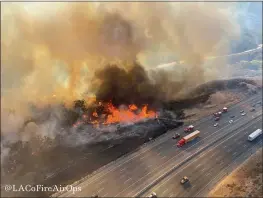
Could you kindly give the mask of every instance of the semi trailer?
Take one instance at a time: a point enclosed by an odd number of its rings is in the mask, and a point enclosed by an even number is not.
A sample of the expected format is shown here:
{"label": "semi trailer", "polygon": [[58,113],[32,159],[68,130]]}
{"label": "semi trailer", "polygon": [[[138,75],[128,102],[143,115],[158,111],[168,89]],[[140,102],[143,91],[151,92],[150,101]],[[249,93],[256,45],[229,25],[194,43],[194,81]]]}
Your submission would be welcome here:
{"label": "semi trailer", "polygon": [[181,147],[185,144],[191,141],[197,137],[199,137],[200,133],[201,132],[197,130],[184,137],[180,140],[178,141],[177,146],[180,147]]}
{"label": "semi trailer", "polygon": [[252,141],[262,134],[262,130],[260,129],[258,129],[252,133],[248,136],[248,141]]}

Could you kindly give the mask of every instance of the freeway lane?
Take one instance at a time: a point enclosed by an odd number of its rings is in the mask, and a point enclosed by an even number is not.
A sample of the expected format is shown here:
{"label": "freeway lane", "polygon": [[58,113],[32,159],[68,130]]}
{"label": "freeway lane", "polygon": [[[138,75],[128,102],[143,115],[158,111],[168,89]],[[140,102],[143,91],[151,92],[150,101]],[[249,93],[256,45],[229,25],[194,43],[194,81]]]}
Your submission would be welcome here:
{"label": "freeway lane", "polygon": [[[218,140],[220,136],[222,139],[225,135],[229,135],[233,131],[248,124],[251,119],[252,118],[246,118],[245,120],[241,120],[234,125],[226,129],[225,130],[225,131],[220,133],[213,136],[212,141],[208,141],[208,142],[204,144],[198,144],[192,147],[191,148],[190,152],[184,152],[182,156],[177,159],[173,160],[169,165],[165,166],[163,165],[159,166],[160,171],[156,169],[156,171],[164,173],[159,175],[160,180],[161,179],[171,172],[179,163],[176,161],[182,162],[186,160],[192,156],[196,153],[197,153],[211,143],[213,144],[213,141]],[[157,183],[156,178],[157,180],[158,176],[153,176],[151,175],[147,178],[144,177],[144,181],[142,184],[141,182],[139,186],[132,185],[130,188],[130,192],[125,192],[128,193],[121,196],[132,196],[130,197],[136,196],[143,190],[149,186],[153,185]],[[177,156],[171,156],[171,158],[175,158]],[[206,138],[204,138],[200,141],[202,141]],[[136,180],[135,184],[138,183]],[[132,189],[131,189],[132,186],[134,188]],[[186,149],[186,151],[188,150],[190,149]]]}
{"label": "freeway lane", "polygon": [[[262,135],[253,142],[247,142],[247,136],[257,128],[262,128],[262,115],[257,119],[253,120],[250,124],[245,127],[240,129],[225,140],[221,142],[214,147],[202,153],[200,156],[189,163],[183,168],[171,175],[141,196],[145,197],[152,192],[156,192],[159,197],[195,197],[198,192],[203,188],[222,170],[230,164],[237,158],[244,153],[249,149],[257,144],[261,144],[262,147]],[[180,182],[181,178],[185,175],[189,177],[190,183],[185,185],[181,185]]]}
{"label": "freeway lane", "polygon": [[[135,192],[132,184],[135,184],[138,188],[147,179],[146,183],[161,174],[158,167],[163,167],[174,165],[174,161],[171,162],[171,158],[176,156],[178,162],[183,159],[184,155],[190,155],[192,151],[196,150],[196,146],[200,146],[204,143],[203,139],[208,138],[212,139],[214,135],[213,134],[224,132],[226,130],[224,127],[228,128],[240,124],[248,118],[244,117],[238,117],[235,119],[241,119],[236,121],[233,126],[229,124],[225,126],[228,122],[229,116],[233,114],[240,115],[239,111],[244,108],[249,109],[251,104],[261,100],[260,95],[259,95],[240,104],[230,108],[230,112],[223,116],[222,120],[220,121],[221,125],[216,130],[213,126],[213,121],[209,119],[204,122],[199,124],[198,129],[200,129],[203,137],[198,141],[192,143],[181,149],[175,148],[176,141],[172,140],[170,136],[161,139],[161,142],[154,142],[154,147],[153,148],[140,153],[129,156],[124,160],[112,165],[114,168],[100,171],[99,173],[88,179],[84,182],[80,184],[82,191],[73,195],[69,193],[62,194],[61,197],[70,196],[89,196],[95,193],[99,194],[101,196],[125,196]],[[240,105],[246,105],[241,108]],[[249,115],[254,113],[248,112]],[[178,130],[182,133],[182,129]],[[193,148],[189,147],[193,145]]]}

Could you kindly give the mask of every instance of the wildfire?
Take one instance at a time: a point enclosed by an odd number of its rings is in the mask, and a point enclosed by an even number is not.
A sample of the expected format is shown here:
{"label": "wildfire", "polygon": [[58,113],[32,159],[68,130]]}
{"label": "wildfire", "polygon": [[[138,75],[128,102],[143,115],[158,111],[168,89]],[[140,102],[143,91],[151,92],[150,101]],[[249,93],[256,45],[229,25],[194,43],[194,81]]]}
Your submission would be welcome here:
{"label": "wildfire", "polygon": [[104,125],[108,125],[118,123],[134,123],[144,119],[155,118],[157,117],[157,113],[148,109],[148,105],[144,105],[141,109],[139,108],[134,104],[129,105],[127,108],[119,108],[115,107],[112,103],[101,103],[100,101],[99,106],[104,108],[101,114],[98,110],[94,110],[90,115],[90,116],[86,115],[82,115],[82,120],[77,122],[72,126],[76,127],[86,122],[93,124],[95,126],[97,126],[101,124]]}

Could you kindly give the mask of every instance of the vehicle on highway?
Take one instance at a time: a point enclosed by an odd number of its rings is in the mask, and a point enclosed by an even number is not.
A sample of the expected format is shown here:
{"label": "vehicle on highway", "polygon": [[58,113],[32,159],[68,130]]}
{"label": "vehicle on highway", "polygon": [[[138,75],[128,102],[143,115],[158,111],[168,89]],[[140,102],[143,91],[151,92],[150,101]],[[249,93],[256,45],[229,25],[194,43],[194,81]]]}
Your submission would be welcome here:
{"label": "vehicle on highway", "polygon": [[228,111],[228,108],[226,107],[224,107],[223,110],[224,113]]}
{"label": "vehicle on highway", "polygon": [[151,198],[157,198],[157,194],[155,192],[151,193],[152,194],[148,197]]}
{"label": "vehicle on highway", "polygon": [[183,130],[186,132],[191,132],[194,128],[194,126],[192,125],[190,125]]}
{"label": "vehicle on highway", "polygon": [[200,133],[201,132],[197,130],[193,132],[184,137],[180,140],[178,141],[177,146],[177,147],[181,147],[185,144],[193,140],[198,137],[199,137]]}
{"label": "vehicle on highway", "polygon": [[220,124],[216,123],[215,122],[214,127],[216,127]]}
{"label": "vehicle on highway", "polygon": [[255,107],[256,105],[257,104],[253,104],[252,107]]}
{"label": "vehicle on highway", "polygon": [[181,135],[177,133],[175,134],[174,135],[172,138],[175,139],[179,138],[180,136]]}
{"label": "vehicle on highway", "polygon": [[251,112],[255,111],[255,108],[253,108],[250,110]]}
{"label": "vehicle on highway", "polygon": [[233,120],[230,120],[229,122],[230,124],[233,123]]}
{"label": "vehicle on highway", "polygon": [[244,110],[241,110],[240,113],[244,113]]}
{"label": "vehicle on highway", "polygon": [[222,112],[219,111],[219,112],[214,113],[214,116],[217,117],[221,116]]}
{"label": "vehicle on highway", "polygon": [[230,118],[234,118],[235,116],[236,115],[231,115]]}
{"label": "vehicle on highway", "polygon": [[258,102],[257,103],[257,104],[261,104],[263,102],[260,101]]}
{"label": "vehicle on highway", "polygon": [[240,114],[243,116],[244,116],[247,114],[245,113]]}
{"label": "vehicle on highway", "polygon": [[189,181],[188,177],[184,176],[181,180],[180,182],[181,184],[185,184],[185,183],[189,182]]}
{"label": "vehicle on highway", "polygon": [[218,121],[220,120],[220,117],[217,117],[213,120]]}
{"label": "vehicle on highway", "polygon": [[248,141],[252,141],[258,137],[258,136],[262,134],[262,129],[258,129],[252,133],[248,136]]}

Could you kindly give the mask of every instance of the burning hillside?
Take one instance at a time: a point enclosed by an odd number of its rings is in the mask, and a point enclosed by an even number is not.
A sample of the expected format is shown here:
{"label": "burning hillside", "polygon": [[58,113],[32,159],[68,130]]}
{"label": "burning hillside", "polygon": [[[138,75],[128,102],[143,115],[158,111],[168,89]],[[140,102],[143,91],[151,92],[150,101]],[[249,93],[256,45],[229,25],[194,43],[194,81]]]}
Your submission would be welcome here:
{"label": "burning hillside", "polygon": [[80,119],[72,126],[77,127],[80,125],[86,123],[94,125],[95,127],[99,127],[101,125],[119,124],[120,123],[122,124],[135,123],[142,120],[151,118],[155,118],[157,117],[157,113],[153,111],[149,111],[147,105],[145,105],[140,109],[134,104],[129,105],[128,107],[122,106],[122,108],[118,108],[114,106],[111,102],[107,103],[99,102],[96,105],[95,110],[89,114],[83,113]]}
{"label": "burning hillside", "polygon": [[[222,46],[236,30],[233,21],[229,21],[228,15],[214,4],[148,3],[139,2],[119,3],[100,3],[88,2],[84,3],[71,3],[43,4],[31,10],[45,10],[43,16],[33,13],[23,4],[18,3],[12,4],[5,3],[1,8],[1,46],[2,50],[1,67],[1,138],[2,158],[9,159],[5,166],[5,173],[11,173],[21,175],[34,169],[36,173],[54,169],[53,161],[48,156],[52,155],[60,164],[56,167],[63,167],[64,163],[72,160],[81,161],[76,157],[81,157],[92,145],[107,141],[112,142],[129,138],[133,138],[128,147],[122,148],[115,157],[121,155],[122,150],[128,151],[151,138],[164,133],[169,129],[180,126],[176,119],[183,115],[182,109],[170,107],[166,108],[170,101],[176,100],[179,94],[198,85],[217,78],[217,74],[223,70],[223,64],[218,68],[213,67],[209,68],[203,65],[204,58],[211,55],[216,56],[219,51],[225,50],[227,45]],[[176,69],[168,74],[158,70],[149,72],[148,68],[153,68],[164,58],[162,52],[169,53],[171,59],[184,61],[184,66],[180,71]],[[19,162],[13,163],[17,157]],[[51,7],[57,10],[50,11]],[[146,60],[158,60],[152,62]]]}

